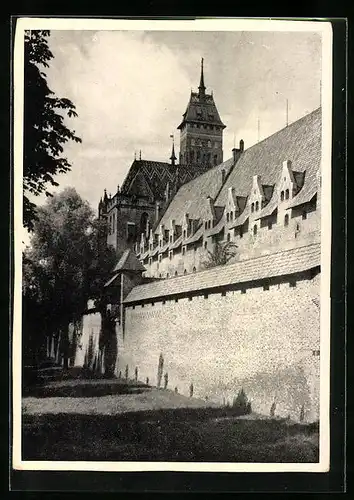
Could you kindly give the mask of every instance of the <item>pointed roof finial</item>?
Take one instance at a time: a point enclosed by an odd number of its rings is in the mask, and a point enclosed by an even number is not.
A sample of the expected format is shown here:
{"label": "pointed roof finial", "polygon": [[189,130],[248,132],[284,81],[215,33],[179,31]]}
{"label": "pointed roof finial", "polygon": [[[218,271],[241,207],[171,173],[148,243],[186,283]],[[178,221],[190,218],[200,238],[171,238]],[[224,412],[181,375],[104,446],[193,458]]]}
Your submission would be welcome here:
{"label": "pointed roof finial", "polygon": [[134,151],[134,160],[136,160],[136,151]]}
{"label": "pointed roof finial", "polygon": [[141,160],[141,149],[139,152],[139,160]]}
{"label": "pointed roof finial", "polygon": [[174,135],[172,134],[171,133],[170,138],[172,138],[172,153],[170,158],[172,166],[173,165],[175,165],[175,161],[176,163],[177,158],[175,154],[174,143]]}
{"label": "pointed roof finial", "polygon": [[199,94],[200,96],[205,95],[204,75],[203,68],[203,64],[204,60],[205,59],[201,58],[201,70],[200,83],[198,89],[199,87]]}

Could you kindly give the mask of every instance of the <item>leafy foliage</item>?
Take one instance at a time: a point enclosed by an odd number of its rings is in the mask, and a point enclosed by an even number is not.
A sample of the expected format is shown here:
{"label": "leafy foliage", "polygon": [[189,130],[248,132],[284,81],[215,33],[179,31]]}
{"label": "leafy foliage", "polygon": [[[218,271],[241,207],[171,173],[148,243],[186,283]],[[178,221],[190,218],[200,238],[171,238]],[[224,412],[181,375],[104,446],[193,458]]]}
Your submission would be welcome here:
{"label": "leafy foliage", "polygon": [[77,116],[74,105],[68,98],[57,98],[47,85],[46,75],[41,68],[48,68],[50,60],[54,57],[49,48],[47,39],[50,35],[49,31],[31,31],[25,32],[24,57],[25,64],[24,71],[24,154],[23,181],[24,194],[23,205],[23,223],[28,230],[33,231],[33,222],[36,218],[36,206],[28,197],[29,193],[36,196],[44,193],[48,196],[52,195],[47,189],[48,184],[52,186],[59,186],[54,179],[55,174],[69,172],[71,165],[63,154],[65,143],[71,140],[80,143],[81,139],[65,125],[65,115],[70,118]]}
{"label": "leafy foliage", "polygon": [[241,410],[243,414],[247,414],[251,413],[251,404],[243,388],[241,388],[237,395],[234,399],[233,402],[232,407]]}
{"label": "leafy foliage", "polygon": [[205,269],[212,268],[218,266],[227,264],[231,258],[233,258],[236,254],[237,245],[232,242],[226,242],[224,243],[216,242],[213,251],[208,251],[208,260],[204,264]]}
{"label": "leafy foliage", "polygon": [[67,188],[60,193],[50,198],[44,206],[37,209],[37,219],[34,223],[34,229],[30,247],[24,254],[23,266],[24,296],[26,300],[30,300],[39,312],[39,317],[46,335],[50,335],[58,329],[62,331],[64,349],[69,350],[64,342],[68,342],[68,326],[70,322],[78,320],[85,309],[88,299],[99,297],[104,283],[107,279],[115,261],[115,253],[112,248],[103,246],[101,230],[103,225],[94,218],[92,210],[87,202],[83,201],[74,188]]}

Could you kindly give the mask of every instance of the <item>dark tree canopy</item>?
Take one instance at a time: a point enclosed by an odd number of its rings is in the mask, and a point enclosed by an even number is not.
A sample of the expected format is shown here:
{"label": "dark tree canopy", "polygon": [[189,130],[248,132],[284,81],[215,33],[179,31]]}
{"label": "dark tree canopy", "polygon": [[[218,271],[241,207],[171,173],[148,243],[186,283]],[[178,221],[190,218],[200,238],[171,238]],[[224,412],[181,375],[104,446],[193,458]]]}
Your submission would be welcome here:
{"label": "dark tree canopy", "polygon": [[49,31],[27,31],[25,35],[24,52],[24,168],[23,174],[24,178],[23,221],[25,227],[29,230],[33,231],[33,222],[36,217],[36,205],[29,199],[28,193],[37,196],[43,193],[51,197],[48,186],[55,186],[59,184],[53,179],[56,174],[69,172],[71,166],[64,154],[64,145],[69,141],[81,142],[80,138],[75,135],[75,131],[69,129],[65,124],[65,115],[72,117],[77,116],[74,105],[69,99],[56,97],[47,84],[46,75],[42,69],[49,66],[49,61],[54,57],[48,46]]}
{"label": "dark tree canopy", "polygon": [[28,313],[34,314],[37,310],[38,342],[43,344],[46,338],[60,329],[63,341],[67,340],[69,323],[78,320],[86,308],[88,299],[101,300],[104,283],[108,280],[116,258],[114,249],[105,245],[102,233],[102,222],[96,219],[89,204],[83,200],[73,188],[68,188],[49,198],[45,204],[37,209],[37,218],[34,222],[31,245],[24,253],[23,268],[23,294]]}

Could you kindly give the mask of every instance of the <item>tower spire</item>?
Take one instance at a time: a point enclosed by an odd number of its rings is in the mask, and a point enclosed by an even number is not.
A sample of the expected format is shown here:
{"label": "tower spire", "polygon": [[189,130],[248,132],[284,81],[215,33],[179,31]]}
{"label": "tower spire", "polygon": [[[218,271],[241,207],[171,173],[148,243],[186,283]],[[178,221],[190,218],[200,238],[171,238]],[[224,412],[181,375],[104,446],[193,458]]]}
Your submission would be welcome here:
{"label": "tower spire", "polygon": [[204,96],[205,94],[205,90],[206,88],[204,82],[204,77],[203,64],[204,60],[205,59],[201,58],[201,68],[200,83],[198,89],[199,87],[199,96]]}
{"label": "tower spire", "polygon": [[170,135],[170,138],[172,138],[172,153],[170,158],[172,166],[173,164],[174,166],[177,159],[176,154],[175,156],[174,139],[174,135]]}

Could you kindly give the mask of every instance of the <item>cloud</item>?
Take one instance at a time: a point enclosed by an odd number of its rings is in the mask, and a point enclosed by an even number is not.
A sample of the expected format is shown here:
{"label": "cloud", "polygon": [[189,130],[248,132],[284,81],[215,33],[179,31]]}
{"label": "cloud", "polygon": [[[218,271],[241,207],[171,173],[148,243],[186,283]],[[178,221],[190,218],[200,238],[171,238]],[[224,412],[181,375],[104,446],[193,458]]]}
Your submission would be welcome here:
{"label": "cloud", "polygon": [[186,108],[191,90],[199,85],[200,57],[205,57],[205,79],[208,90],[213,89],[216,103],[222,119],[227,126],[224,133],[224,159],[230,157],[235,135],[237,144],[242,137],[246,148],[257,142],[257,123],[260,118],[261,139],[285,126],[285,102],[289,98],[289,120],[293,121],[319,106],[320,38],[312,33],[235,33],[91,31],[53,31],[49,40],[55,58],[47,71],[49,87],[59,96],[70,98],[76,106],[79,117],[68,122],[83,140],[83,144],[68,144],[64,152],[72,164],[72,172],[58,178],[61,186],[55,191],[72,184],[95,208],[105,188],[112,192],[122,183],[134,157],[134,151],[142,150],[142,158],[168,161],[171,145],[170,133],[175,133],[177,151],[179,141],[176,129]]}

